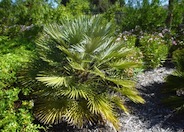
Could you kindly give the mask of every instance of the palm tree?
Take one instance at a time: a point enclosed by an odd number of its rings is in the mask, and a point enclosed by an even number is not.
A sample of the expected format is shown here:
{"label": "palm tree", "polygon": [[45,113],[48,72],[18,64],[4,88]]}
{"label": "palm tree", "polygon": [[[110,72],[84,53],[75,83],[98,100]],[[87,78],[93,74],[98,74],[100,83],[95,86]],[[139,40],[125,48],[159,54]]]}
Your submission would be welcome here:
{"label": "palm tree", "polygon": [[124,104],[124,100],[127,99],[131,100],[136,103],[144,103],[144,100],[139,96],[137,91],[135,88],[135,82],[122,76],[125,68],[139,67],[141,63],[131,61],[129,57],[135,53],[134,49],[129,49],[125,48],[124,44],[116,41],[116,37],[113,36],[114,31],[113,26],[110,22],[106,24],[101,17],[81,17],[72,21],[64,20],[61,25],[56,24],[52,24],[45,26],[43,35],[37,40],[38,49],[41,60],[41,63],[36,63],[33,68],[31,76],[31,81],[30,86],[35,90],[34,93],[36,95],[35,104],[35,115],[42,123],[59,123],[62,121],[66,121],[71,124],[81,127],[86,123],[110,123],[117,131],[119,128],[119,124],[116,111],[118,107],[127,113],[129,112]]}

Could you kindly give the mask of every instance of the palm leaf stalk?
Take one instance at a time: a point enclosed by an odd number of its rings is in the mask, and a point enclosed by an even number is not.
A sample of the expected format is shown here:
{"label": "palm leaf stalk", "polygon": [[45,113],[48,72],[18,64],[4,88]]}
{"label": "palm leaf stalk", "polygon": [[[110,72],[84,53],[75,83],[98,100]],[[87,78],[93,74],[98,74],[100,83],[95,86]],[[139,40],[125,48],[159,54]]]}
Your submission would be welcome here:
{"label": "palm leaf stalk", "polygon": [[38,63],[33,67],[38,69],[34,70],[34,74],[31,74],[31,79],[36,80],[30,85],[35,91],[37,98],[35,101],[35,115],[40,121],[46,124],[60,123],[62,121],[66,121],[71,124],[81,127],[87,123],[100,123],[98,122],[110,123],[117,131],[119,128],[119,123],[116,111],[118,107],[128,114],[128,110],[123,102],[126,97],[136,103],[144,103],[145,101],[139,95],[135,87],[135,82],[130,79],[122,77],[122,72],[127,68],[138,67],[142,64],[139,62],[134,62],[126,59],[126,57],[134,53],[134,49],[126,49],[123,43],[115,41],[117,37],[113,36],[114,31],[113,26],[111,23],[104,24],[102,17],[93,17],[91,18],[83,16],[72,21],[64,20],[60,25],[56,24],[50,24],[45,26],[43,35],[36,41],[38,48],[40,58],[42,63]]}

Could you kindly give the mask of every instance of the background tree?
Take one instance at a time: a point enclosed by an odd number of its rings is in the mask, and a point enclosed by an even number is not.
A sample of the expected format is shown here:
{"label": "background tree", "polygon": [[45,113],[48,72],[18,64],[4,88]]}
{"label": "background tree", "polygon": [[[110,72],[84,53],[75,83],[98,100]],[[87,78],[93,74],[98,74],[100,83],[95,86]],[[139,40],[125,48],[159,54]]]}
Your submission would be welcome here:
{"label": "background tree", "polygon": [[1,17],[0,22],[0,29],[1,27],[0,32],[0,34],[6,34],[7,29],[8,31],[9,26],[11,26],[15,24],[16,22],[16,18],[14,16],[14,8],[13,4],[11,0],[2,0],[0,3],[0,19]]}
{"label": "background tree", "polygon": [[169,0],[168,8],[168,12],[166,20],[166,25],[168,29],[170,29],[172,24],[173,14],[174,4],[176,0]]}

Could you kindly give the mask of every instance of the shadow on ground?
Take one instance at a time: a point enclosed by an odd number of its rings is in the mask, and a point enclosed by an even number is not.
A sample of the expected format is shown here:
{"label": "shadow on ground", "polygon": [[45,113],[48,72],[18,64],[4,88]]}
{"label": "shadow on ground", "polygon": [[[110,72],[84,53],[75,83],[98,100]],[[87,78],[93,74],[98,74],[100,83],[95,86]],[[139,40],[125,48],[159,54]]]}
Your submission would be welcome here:
{"label": "shadow on ground", "polygon": [[129,104],[133,110],[133,115],[138,116],[141,121],[146,123],[148,128],[148,129],[158,125],[159,126],[166,130],[169,129],[169,130],[173,130],[173,132],[184,132],[184,115],[177,115],[173,113],[174,111],[167,107],[162,103],[162,99],[164,98],[164,94],[161,93],[161,91],[164,85],[164,83],[158,83],[156,82],[148,86],[143,86],[139,89],[139,93],[140,91],[142,97],[146,100],[146,103],[142,105],[143,104],[135,104],[131,103]]}

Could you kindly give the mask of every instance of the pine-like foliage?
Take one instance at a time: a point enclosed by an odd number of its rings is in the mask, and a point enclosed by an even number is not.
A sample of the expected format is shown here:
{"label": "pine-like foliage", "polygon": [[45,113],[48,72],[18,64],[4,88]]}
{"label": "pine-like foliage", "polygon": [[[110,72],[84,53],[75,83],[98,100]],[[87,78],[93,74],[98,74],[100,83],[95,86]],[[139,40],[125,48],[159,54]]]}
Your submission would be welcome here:
{"label": "pine-like foliage", "polygon": [[[94,123],[103,122],[111,124],[117,131],[119,127],[119,123],[116,110],[119,108],[128,113],[127,107],[123,104],[126,98],[136,103],[144,103],[144,100],[139,96],[137,91],[134,86],[135,82],[122,76],[124,69],[141,66],[141,63],[129,61],[126,56],[131,56],[135,51],[132,49],[125,48],[123,43],[117,42],[115,37],[113,35],[114,31],[112,23],[105,23],[101,17],[81,17],[72,21],[64,20],[60,25],[56,24],[52,24],[45,26],[43,35],[37,40],[38,50],[41,61],[37,61],[30,71],[30,81],[25,82],[34,89],[34,94],[36,95],[35,104],[35,115],[42,123],[59,123],[64,120],[73,125],[81,127],[86,123]],[[28,76],[25,80],[29,80]]]}

